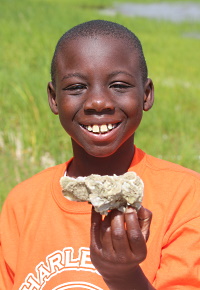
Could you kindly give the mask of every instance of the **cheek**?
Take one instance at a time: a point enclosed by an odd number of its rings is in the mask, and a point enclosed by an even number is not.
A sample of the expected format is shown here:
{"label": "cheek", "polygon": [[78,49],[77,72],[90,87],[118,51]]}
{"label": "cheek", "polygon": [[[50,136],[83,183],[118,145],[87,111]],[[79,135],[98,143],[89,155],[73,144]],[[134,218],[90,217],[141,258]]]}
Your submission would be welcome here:
{"label": "cheek", "polygon": [[129,118],[136,119],[140,119],[142,117],[143,111],[143,103],[142,101],[134,100],[136,101],[132,100],[129,100],[124,107],[124,109],[122,108]]}
{"label": "cheek", "polygon": [[71,107],[69,106],[65,106],[67,105],[63,106],[63,105],[59,103],[58,106],[58,111],[60,122],[64,129],[68,132],[69,129],[72,124],[73,117]]}
{"label": "cheek", "polygon": [[138,106],[135,110],[133,115],[131,116],[136,120],[134,121],[139,121],[140,122],[142,118],[143,114],[143,106]]}
{"label": "cheek", "polygon": [[76,103],[78,102],[73,102],[69,100],[65,100],[63,101],[58,103],[58,109],[60,122],[65,131],[72,137],[77,135],[78,129],[78,123],[76,119],[77,114],[80,110],[80,105]]}
{"label": "cheek", "polygon": [[129,126],[129,130],[132,130],[130,131],[135,132],[137,129],[142,119],[143,113],[143,105],[142,103],[132,104],[134,103],[129,103],[129,109],[127,111]]}
{"label": "cheek", "polygon": [[76,102],[71,98],[63,97],[58,100],[58,105],[57,103],[58,108],[58,112],[60,117],[60,119],[64,121],[65,119],[70,120],[72,121],[74,117],[73,117],[76,113],[78,110]]}

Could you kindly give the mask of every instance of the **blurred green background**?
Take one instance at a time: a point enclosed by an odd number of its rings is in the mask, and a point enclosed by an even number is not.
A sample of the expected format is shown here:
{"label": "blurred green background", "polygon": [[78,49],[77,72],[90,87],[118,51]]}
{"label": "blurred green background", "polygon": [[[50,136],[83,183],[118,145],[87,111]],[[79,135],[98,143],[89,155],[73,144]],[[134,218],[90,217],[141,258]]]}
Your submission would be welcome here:
{"label": "blurred green background", "polygon": [[[200,135],[198,130],[200,123],[200,38],[186,37],[186,33],[193,33],[200,34],[200,22],[186,21],[180,23],[139,17],[127,17],[118,13],[110,16],[101,13],[101,9],[114,6],[115,1],[109,0],[56,0],[0,0],[0,37],[1,41],[0,50],[0,173],[0,207],[11,188],[16,184],[43,169],[52,165],[66,161],[72,154],[70,140],[61,127],[58,118],[51,113],[47,101],[46,87],[50,77],[50,63],[57,41],[66,30],[79,23],[94,19],[104,19],[114,21],[126,26],[134,32],[141,40],[149,69],[149,76],[153,79],[155,87],[155,103],[153,109],[145,113],[140,129],[136,132],[135,144],[150,154],[185,166],[200,172]],[[140,1],[116,1],[119,2],[136,2],[141,3]],[[150,3],[153,1],[143,0],[142,3]]]}

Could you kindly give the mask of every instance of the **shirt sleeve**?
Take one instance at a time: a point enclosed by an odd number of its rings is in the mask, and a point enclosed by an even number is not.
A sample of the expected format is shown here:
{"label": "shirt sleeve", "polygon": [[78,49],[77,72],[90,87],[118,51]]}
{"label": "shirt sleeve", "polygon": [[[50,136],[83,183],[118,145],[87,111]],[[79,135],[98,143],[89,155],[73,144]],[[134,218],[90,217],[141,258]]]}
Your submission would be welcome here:
{"label": "shirt sleeve", "polygon": [[9,269],[8,264],[7,266],[5,259],[4,261],[3,249],[2,251],[2,246],[0,243],[0,288],[1,290],[5,290],[12,289],[13,283],[12,274],[10,270]]}
{"label": "shirt sleeve", "polygon": [[19,235],[18,230],[17,223],[13,209],[9,202],[5,201],[1,214],[0,219],[0,289],[3,290],[8,290],[12,289],[14,282],[14,274],[16,266],[16,260],[18,253],[18,248]]}
{"label": "shirt sleeve", "polygon": [[154,282],[154,287],[158,290],[189,290],[187,289],[194,290],[200,289],[200,217],[191,220],[186,223],[179,228],[171,234],[166,245],[162,250],[160,266],[157,272],[156,278]]}

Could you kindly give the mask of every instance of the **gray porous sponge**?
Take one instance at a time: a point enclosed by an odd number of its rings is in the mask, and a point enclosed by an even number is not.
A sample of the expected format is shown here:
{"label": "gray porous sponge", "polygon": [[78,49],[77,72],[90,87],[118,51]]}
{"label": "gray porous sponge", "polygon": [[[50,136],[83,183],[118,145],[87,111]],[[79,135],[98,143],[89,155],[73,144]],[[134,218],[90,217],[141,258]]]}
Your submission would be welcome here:
{"label": "gray porous sponge", "polygon": [[140,208],[143,196],[144,186],[143,182],[139,176],[134,172],[126,172],[125,174],[117,176],[117,175],[110,176],[106,175],[100,176],[102,175],[93,174],[89,176],[85,177],[79,177],[75,178],[64,176],[60,179],[60,182],[64,196],[69,200],[74,201],[81,201],[79,202],[87,201],[93,205],[96,211],[103,215],[107,215],[108,211],[115,208],[123,212],[125,211],[128,206],[132,206],[137,210]]}

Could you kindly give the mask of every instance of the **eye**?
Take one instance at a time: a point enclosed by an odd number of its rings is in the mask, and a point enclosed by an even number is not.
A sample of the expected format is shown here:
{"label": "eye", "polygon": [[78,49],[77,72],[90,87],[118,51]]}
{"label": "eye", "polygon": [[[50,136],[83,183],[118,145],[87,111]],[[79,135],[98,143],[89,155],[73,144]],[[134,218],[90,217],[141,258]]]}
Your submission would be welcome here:
{"label": "eye", "polygon": [[63,90],[68,91],[71,93],[69,94],[73,94],[77,95],[75,94],[80,94],[81,92],[87,88],[87,86],[83,84],[74,84],[69,86],[68,86],[63,89]]}
{"label": "eye", "polygon": [[110,88],[112,88],[116,90],[117,91],[121,92],[125,92],[132,87],[131,85],[123,82],[124,83],[116,82],[114,84],[113,82],[110,86]]}

